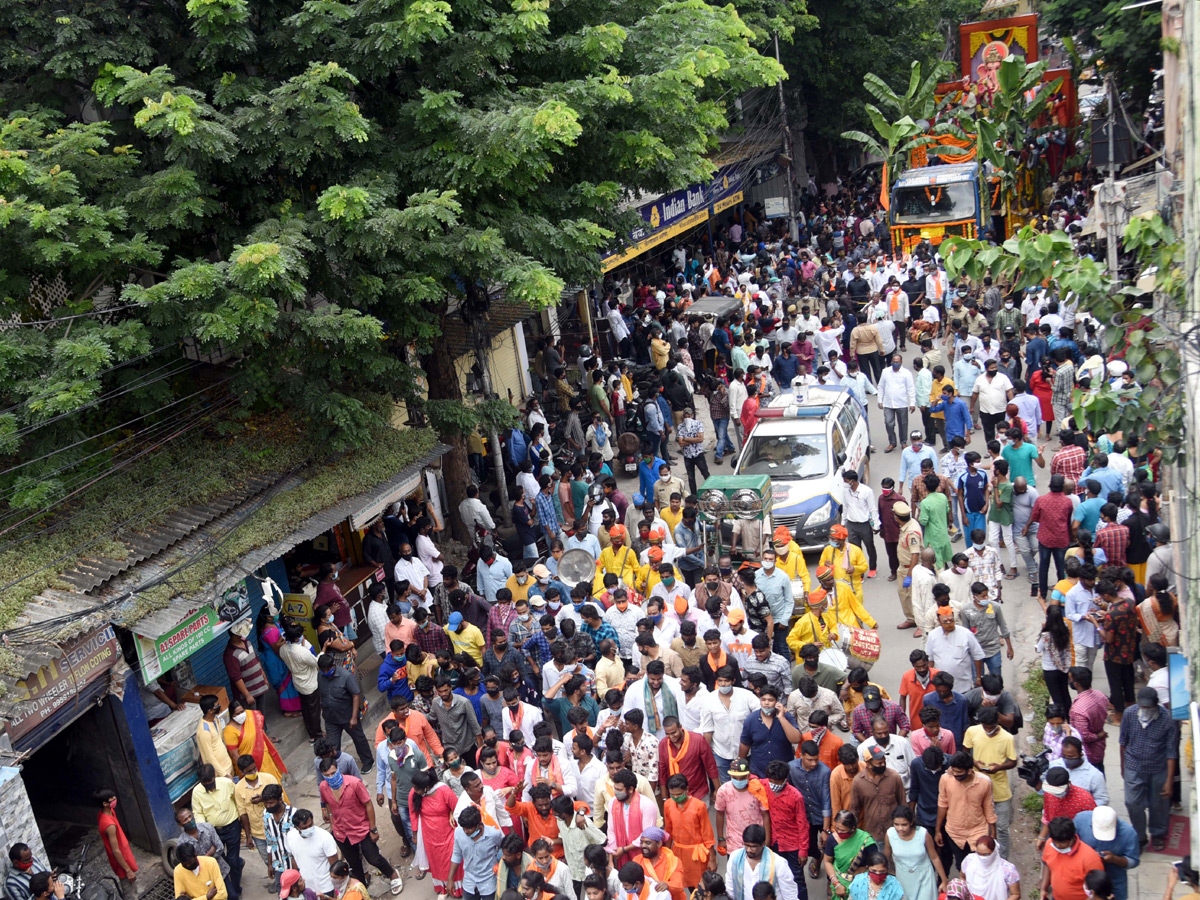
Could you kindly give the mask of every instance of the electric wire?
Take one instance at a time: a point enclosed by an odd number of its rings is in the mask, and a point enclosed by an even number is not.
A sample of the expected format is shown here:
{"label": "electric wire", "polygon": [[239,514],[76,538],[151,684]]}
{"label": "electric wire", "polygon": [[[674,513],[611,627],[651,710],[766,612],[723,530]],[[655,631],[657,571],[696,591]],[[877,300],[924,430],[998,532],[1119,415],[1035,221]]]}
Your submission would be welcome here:
{"label": "electric wire", "polygon": [[52,325],[80,319],[106,315],[142,306],[139,302],[83,313],[48,319],[32,321],[0,322],[0,331],[13,328]]}
{"label": "electric wire", "polygon": [[33,512],[18,522],[0,530],[0,536],[10,533],[14,529],[34,520],[77,494],[81,493],[120,472],[147,454],[193,430],[202,420],[197,420],[181,427],[173,433],[162,439],[158,443],[138,452],[133,456],[111,468],[105,473],[79,487],[40,510]]}
{"label": "electric wire", "polygon": [[[151,448],[156,454],[164,449],[166,443],[158,443],[159,439],[182,424],[190,427],[212,417],[217,413],[225,412],[237,402],[237,398],[226,398],[214,404],[199,403],[170,417],[146,430],[146,434],[139,439],[139,445],[156,442]],[[103,460],[66,480],[59,488],[64,495],[40,509],[38,516],[51,511],[75,492],[75,488],[87,482],[102,480],[94,477],[108,468],[122,468],[130,460],[139,455],[140,451],[123,457],[119,456],[110,462]],[[68,517],[47,527],[0,542],[0,553],[7,551],[10,547],[32,538],[41,537],[54,533],[71,521]],[[0,517],[0,529],[26,513],[25,509],[9,509],[6,514]]]}
{"label": "electric wire", "polygon": [[[85,410],[176,376],[184,371],[197,365],[195,361],[184,359],[176,359],[136,377],[133,383],[97,396],[93,400],[43,421],[27,426],[13,433],[12,439],[19,439],[40,429]],[[173,366],[177,368],[149,380],[149,376]]]}
{"label": "electric wire", "polygon": [[[99,371],[91,377],[99,378],[125,367],[152,357],[167,349],[174,348],[176,344],[164,344],[150,351],[122,362],[114,366]],[[40,393],[36,393],[0,411],[0,415],[4,415],[32,402],[52,395],[57,392],[53,390],[47,390]]]}

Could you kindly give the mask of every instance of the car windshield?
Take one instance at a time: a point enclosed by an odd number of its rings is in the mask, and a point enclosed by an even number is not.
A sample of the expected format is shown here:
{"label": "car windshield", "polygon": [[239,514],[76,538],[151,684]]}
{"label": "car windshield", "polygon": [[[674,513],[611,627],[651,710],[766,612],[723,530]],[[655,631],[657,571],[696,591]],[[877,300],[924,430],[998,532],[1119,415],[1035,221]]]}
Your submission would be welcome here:
{"label": "car windshield", "polygon": [[766,474],[774,478],[807,479],[822,477],[829,471],[829,453],[827,437],[822,434],[802,435],[752,436],[737,474]]}
{"label": "car windshield", "polygon": [[969,181],[940,185],[902,187],[897,189],[893,204],[894,223],[902,224],[973,219],[976,213],[976,199],[974,187]]}

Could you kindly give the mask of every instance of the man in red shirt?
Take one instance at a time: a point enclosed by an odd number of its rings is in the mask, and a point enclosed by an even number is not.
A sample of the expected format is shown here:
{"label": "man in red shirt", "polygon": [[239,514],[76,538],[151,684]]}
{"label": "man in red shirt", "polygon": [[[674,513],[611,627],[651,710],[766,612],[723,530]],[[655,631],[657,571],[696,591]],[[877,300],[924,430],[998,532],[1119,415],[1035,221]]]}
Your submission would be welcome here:
{"label": "man in red shirt", "polygon": [[1043,867],[1040,888],[1040,900],[1048,900],[1052,892],[1054,900],[1088,900],[1084,888],[1084,881],[1088,872],[1103,868],[1103,863],[1097,852],[1078,838],[1073,821],[1064,815],[1052,820],[1049,825],[1049,840],[1042,850]]}
{"label": "man in red shirt", "polygon": [[1073,820],[1076,814],[1083,811],[1094,810],[1097,806],[1094,796],[1086,789],[1070,783],[1068,770],[1061,767],[1055,767],[1047,771],[1043,786],[1044,802],[1041,827],[1037,841],[1038,850],[1043,849],[1048,837],[1050,823],[1056,818],[1063,817]]}
{"label": "man in red shirt", "polygon": [[758,386],[747,380],[746,386],[747,398],[743,404],[741,414],[741,423],[744,435],[748,437],[757,421],[757,411],[759,407]]}
{"label": "man in red shirt", "polygon": [[769,811],[771,826],[772,850],[785,858],[797,885],[804,884],[804,861],[808,856],[810,831],[803,796],[798,789],[789,782],[789,764],[783,760],[772,760],[767,767],[767,777],[759,780],[770,793]]}
{"label": "man in red shirt", "polygon": [[1048,591],[1048,576],[1050,559],[1054,559],[1058,581],[1064,577],[1066,550],[1072,543],[1071,520],[1074,510],[1072,501],[1064,492],[1065,477],[1059,473],[1050,478],[1049,493],[1039,496],[1035,502],[1028,522],[1022,530],[1022,536],[1028,536],[1029,528],[1034,524],[1038,525],[1037,539],[1039,550],[1039,572],[1038,576],[1039,596],[1043,603]]}
{"label": "man in red shirt", "polygon": [[1100,524],[1095,535],[1095,547],[1105,551],[1108,565],[1122,567],[1126,565],[1126,556],[1129,543],[1129,527],[1116,522],[1119,511],[1118,505],[1108,502],[1100,510]]}
{"label": "man in red shirt", "polygon": [[658,753],[659,785],[665,785],[672,774],[683,774],[688,778],[688,794],[704,801],[711,788],[714,792],[720,782],[714,756],[711,747],[700,734],[686,731],[675,716],[665,717],[663,724],[666,736],[659,741]]}
{"label": "man in red shirt", "polygon": [[1085,467],[1086,457],[1084,450],[1075,443],[1075,433],[1071,430],[1064,429],[1059,431],[1059,437],[1062,447],[1052,456],[1050,470],[1052,475],[1061,475],[1066,479],[1079,484]]}

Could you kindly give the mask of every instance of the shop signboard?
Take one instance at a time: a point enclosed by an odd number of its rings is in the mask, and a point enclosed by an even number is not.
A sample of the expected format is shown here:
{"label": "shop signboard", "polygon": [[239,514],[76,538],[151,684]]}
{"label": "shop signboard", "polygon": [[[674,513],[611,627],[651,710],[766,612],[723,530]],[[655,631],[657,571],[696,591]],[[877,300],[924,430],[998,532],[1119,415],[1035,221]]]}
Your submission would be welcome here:
{"label": "shop signboard", "polygon": [[60,656],[17,683],[17,714],[8,722],[7,731],[12,742],[16,742],[74,699],[89,684],[104,675],[121,658],[113,626],[106,624],[64,645]]}
{"label": "shop signboard", "polygon": [[284,593],[280,613],[281,618],[290,618],[301,624],[310,643],[316,646],[316,634],[312,624],[312,620],[314,613],[312,599],[307,594],[299,593]]}
{"label": "shop signboard", "polygon": [[135,633],[137,654],[144,681],[148,683],[178,664],[206,645],[220,634],[228,630],[229,623],[221,620],[213,606],[207,605],[191,613],[180,623],[157,638],[151,638]]}

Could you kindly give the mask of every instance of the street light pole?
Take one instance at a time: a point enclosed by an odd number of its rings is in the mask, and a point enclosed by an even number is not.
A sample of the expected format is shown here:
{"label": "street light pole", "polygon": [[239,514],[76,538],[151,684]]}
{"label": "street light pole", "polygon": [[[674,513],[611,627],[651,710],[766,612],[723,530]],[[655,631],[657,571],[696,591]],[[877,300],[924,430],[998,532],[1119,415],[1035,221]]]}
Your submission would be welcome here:
{"label": "street light pole", "polygon": [[1118,229],[1115,221],[1116,217],[1117,203],[1115,187],[1115,107],[1116,99],[1114,83],[1111,75],[1106,77],[1108,92],[1108,161],[1105,185],[1106,202],[1107,267],[1111,276],[1116,277],[1119,269],[1118,250]]}

